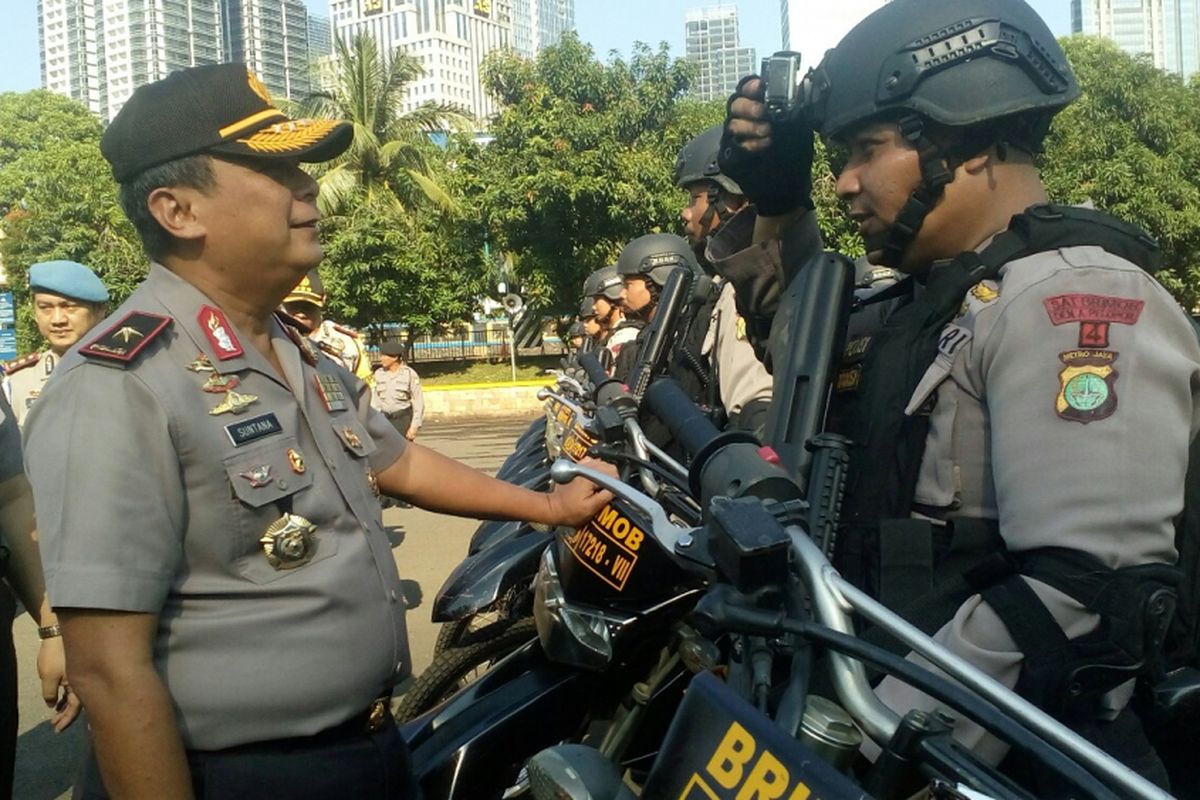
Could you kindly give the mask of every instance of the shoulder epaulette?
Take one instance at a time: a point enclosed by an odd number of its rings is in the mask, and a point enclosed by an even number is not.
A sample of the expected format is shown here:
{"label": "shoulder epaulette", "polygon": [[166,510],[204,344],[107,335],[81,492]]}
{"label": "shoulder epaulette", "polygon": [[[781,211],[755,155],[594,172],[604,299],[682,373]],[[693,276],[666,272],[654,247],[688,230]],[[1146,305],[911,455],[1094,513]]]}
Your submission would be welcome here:
{"label": "shoulder epaulette", "polygon": [[80,348],[80,354],[93,360],[113,366],[127,367],[132,364],[149,343],[171,325],[172,318],[147,312],[132,311]]}
{"label": "shoulder epaulette", "polygon": [[359,333],[353,329],[336,322],[330,321],[331,326],[337,331],[354,338],[359,339]]}
{"label": "shoulder epaulette", "polygon": [[7,375],[11,375],[21,370],[34,365],[40,361],[42,354],[41,352],[35,352],[8,362],[3,366],[3,373]]}

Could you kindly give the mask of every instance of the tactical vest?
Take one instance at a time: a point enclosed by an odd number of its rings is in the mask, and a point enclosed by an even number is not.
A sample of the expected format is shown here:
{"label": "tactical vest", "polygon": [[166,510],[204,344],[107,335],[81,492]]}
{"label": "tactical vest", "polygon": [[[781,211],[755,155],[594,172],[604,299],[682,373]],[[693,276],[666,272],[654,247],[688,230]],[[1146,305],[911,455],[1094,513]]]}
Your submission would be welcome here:
{"label": "tactical vest", "polygon": [[[1098,713],[1098,701],[1105,693],[1158,664],[1176,601],[1180,572],[1172,565],[1155,564],[1112,570],[1087,553],[1052,547],[1010,554],[993,521],[957,518],[944,528],[911,516],[919,471],[929,430],[928,413],[905,415],[904,410],[937,353],[942,328],[956,316],[968,291],[982,280],[996,278],[1005,264],[1034,254],[1071,246],[1096,245],[1153,273],[1162,265],[1158,245],[1140,229],[1095,210],[1040,204],[1013,218],[1009,228],[981,251],[964,253],[929,273],[922,292],[911,277],[859,304],[891,302],[895,305],[868,347],[846,354],[849,362],[834,386],[847,391],[834,403],[830,426],[854,442],[834,563],[842,574],[929,634],[941,628],[968,597],[980,593],[1002,620],[1025,657],[1017,691],[1059,718],[1089,718]],[[1096,632],[1069,641],[1021,575],[1033,577],[1066,593],[1102,618]],[[876,631],[867,636],[900,652],[906,648]],[[1180,531],[1180,538],[1200,539],[1194,524],[1191,532]]]}

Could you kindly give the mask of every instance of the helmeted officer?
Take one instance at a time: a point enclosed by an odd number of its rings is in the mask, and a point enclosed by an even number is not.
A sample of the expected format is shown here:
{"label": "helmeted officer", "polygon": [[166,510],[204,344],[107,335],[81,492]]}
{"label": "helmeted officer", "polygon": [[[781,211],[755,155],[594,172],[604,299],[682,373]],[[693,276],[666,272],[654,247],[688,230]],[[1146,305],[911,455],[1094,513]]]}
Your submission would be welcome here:
{"label": "helmeted officer", "polygon": [[413,368],[406,363],[404,344],[392,341],[380,345],[380,366],[374,371],[373,406],[379,410],[390,420],[397,431],[411,442],[415,439],[423,423],[424,407],[424,397],[419,376]]}
{"label": "helmeted officer", "polygon": [[600,361],[610,371],[625,346],[635,341],[645,322],[641,320],[627,318],[620,303],[623,283],[615,265],[607,265],[589,274],[584,283],[584,304],[590,299],[592,314],[599,328],[599,343],[605,349]]}
{"label": "helmeted officer", "polygon": [[[771,121],[758,78],[746,79],[730,102],[720,163],[759,207],[755,247],[738,250],[715,238],[708,251],[719,271],[733,279],[753,338],[766,341],[780,278],[792,274],[822,247],[811,203],[812,127],[845,154],[836,189],[858,225],[871,261],[910,275],[853,315],[832,406],[835,425],[854,441],[836,563],[840,570],[930,631],[948,648],[1048,710],[1147,776],[1164,783],[1165,775],[1127,703],[1140,659],[1154,660],[1145,635],[1163,623],[1162,607],[1150,601],[1173,582],[1174,518],[1181,511],[1189,445],[1200,421],[1200,345],[1185,314],[1153,277],[1157,249],[1138,230],[1097,212],[1051,206],[1033,160],[1054,115],[1081,92],[1060,47],[1037,14],[1023,0],[893,0],[855,27],[806,79],[803,112]],[[915,691],[888,678],[878,693],[897,710],[937,705]],[[970,723],[959,723],[955,734],[986,759],[1000,760],[1005,749]],[[1087,685],[1067,683],[1080,668],[1088,671]]]}
{"label": "helmeted officer", "polygon": [[41,334],[48,344],[48,348],[6,364],[6,389],[19,425],[23,425],[25,419],[61,357],[82,337],[104,318],[109,295],[107,288],[91,269],[73,261],[51,261],[31,265],[29,272],[29,283],[35,320]]}
{"label": "helmeted officer", "polygon": [[317,270],[314,269],[297,284],[284,300],[284,307],[288,314],[297,319],[310,329],[309,338],[323,351],[341,363],[353,374],[369,383],[373,375],[370,357],[359,333],[351,328],[324,317],[327,295]]}
{"label": "helmeted officer", "polygon": [[[755,355],[747,339],[744,321],[737,312],[733,284],[716,275],[717,294],[710,313],[711,322],[704,336],[700,351],[708,360],[730,426],[762,434],[772,393],[772,378]],[[716,125],[707,129],[684,146],[677,159],[674,172],[675,185],[688,192],[688,203],[681,212],[688,241],[702,266],[706,264],[704,253],[710,237],[738,216],[744,217],[738,223],[745,232],[746,245],[750,244],[754,215],[739,185],[721,172],[718,162],[722,125]]]}
{"label": "helmeted officer", "polygon": [[333,159],[350,145],[354,130],[347,122],[287,118],[243,64],[187,68],[136,90],[106,130],[100,146],[120,187],[120,199],[153,262],[147,278],[103,327],[65,356],[27,422],[26,455],[50,600],[59,617],[73,688],[88,710],[95,756],[82,781],[84,797],[205,797],[406,798],[415,796],[406,748],[388,713],[388,693],[410,669],[403,591],[376,497],[380,492],[445,512],[576,525],[596,514],[607,497],[576,483],[548,494],[519,489],[406,440],[369,404],[370,388],[316,348],[276,310],[290,289],[321,261],[316,182],[299,164]]}

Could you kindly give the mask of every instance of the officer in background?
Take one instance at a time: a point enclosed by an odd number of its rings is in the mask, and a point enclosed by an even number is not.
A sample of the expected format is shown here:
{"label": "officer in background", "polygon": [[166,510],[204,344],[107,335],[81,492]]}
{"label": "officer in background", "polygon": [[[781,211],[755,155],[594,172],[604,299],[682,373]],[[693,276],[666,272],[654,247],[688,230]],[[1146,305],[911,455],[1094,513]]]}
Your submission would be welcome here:
{"label": "officer in background", "polygon": [[596,341],[604,347],[600,361],[610,373],[624,346],[635,341],[645,323],[641,320],[628,319],[619,301],[624,285],[615,265],[608,265],[589,274],[584,284],[584,306],[590,299],[592,314],[599,328],[599,337]]}
{"label": "officer in background", "polygon": [[318,272],[314,269],[299,282],[284,300],[284,308],[287,313],[305,325],[309,330],[309,338],[323,351],[345,366],[348,371],[368,383],[372,380],[372,366],[368,352],[358,332],[324,317],[324,312],[327,296]]}
{"label": "officer in background", "polygon": [[380,346],[380,365],[374,373],[373,398],[372,405],[389,419],[396,430],[410,441],[414,441],[423,423],[424,401],[419,375],[405,360],[405,348],[401,342],[387,342]]}
{"label": "officer in background", "polygon": [[83,797],[301,797],[313,800],[416,797],[407,750],[387,710],[391,688],[410,672],[404,596],[377,497],[381,493],[445,513],[577,525],[594,515],[611,496],[579,481],[542,494],[504,483],[403,438],[370,404],[370,388],[327,357],[275,309],[323,255],[316,227],[318,184],[299,164],[334,159],[351,145],[353,126],[332,120],[290,119],[272,104],[265,86],[240,63],[187,68],[136,90],[105,131],[100,146],[119,185],[120,199],[152,261],[147,278],[103,327],[66,355],[27,422],[26,465],[34,495],[49,596],[60,621],[73,688],[89,711],[94,756],[83,777]]}
{"label": "officer in background", "polygon": [[6,389],[19,425],[23,425],[25,419],[61,357],[82,337],[104,318],[109,295],[108,290],[91,269],[79,263],[68,261],[52,261],[32,265],[28,273],[35,319],[39,332],[49,345],[47,349],[16,360],[6,366]]}
{"label": "officer in background", "polygon": [[[718,294],[710,314],[711,321],[701,347],[701,354],[707,358],[719,392],[719,399],[728,417],[728,427],[751,431],[762,437],[772,394],[772,379],[748,343],[744,321],[737,312],[733,284],[715,275]],[[722,125],[709,127],[685,146],[677,158],[674,174],[675,185],[688,192],[688,202],[681,213],[688,241],[696,253],[699,263],[712,273],[704,254],[710,237],[737,217],[747,246],[751,239],[755,214],[738,185],[719,170],[718,157]]]}
{"label": "officer in background", "polygon": [[[1051,207],[1034,161],[1054,114],[1081,93],[1061,49],[1040,17],[1023,0],[894,0],[858,24],[809,76],[800,113],[769,117],[760,78],[746,78],[730,101],[720,163],[759,208],[754,247],[727,246],[719,233],[708,249],[715,266],[737,284],[737,301],[760,348],[767,339],[780,285],[821,250],[811,198],[813,128],[843,155],[836,191],[859,227],[871,263],[895,268],[910,276],[852,316],[832,406],[833,426],[854,441],[835,567],[929,631],[949,649],[1046,709],[1145,776],[1165,785],[1166,776],[1128,702],[1138,658],[1154,659],[1143,634],[1163,619],[1151,597],[1174,581],[1174,517],[1181,511],[1189,445],[1200,423],[1200,345],[1186,315],[1152,275],[1156,251],[1138,231],[1098,212]],[[997,763],[1007,750],[972,723],[959,721],[955,735],[981,756]],[[908,687],[886,678],[878,694],[898,712],[938,704]],[[1088,667],[1089,684],[1068,692],[1067,674]]]}

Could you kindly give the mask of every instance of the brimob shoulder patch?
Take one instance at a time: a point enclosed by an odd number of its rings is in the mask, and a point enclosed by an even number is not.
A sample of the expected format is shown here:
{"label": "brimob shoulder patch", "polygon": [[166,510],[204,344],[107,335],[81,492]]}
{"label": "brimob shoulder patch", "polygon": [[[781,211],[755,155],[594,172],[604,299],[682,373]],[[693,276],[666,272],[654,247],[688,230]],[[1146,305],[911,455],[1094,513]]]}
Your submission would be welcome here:
{"label": "brimob shoulder patch", "polygon": [[81,347],[79,352],[86,357],[111,366],[126,367],[133,363],[136,359],[155,338],[170,326],[173,321],[170,317],[146,312],[132,311],[109,327],[104,332]]}

